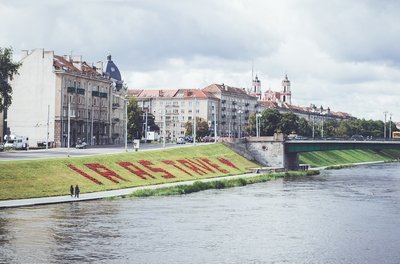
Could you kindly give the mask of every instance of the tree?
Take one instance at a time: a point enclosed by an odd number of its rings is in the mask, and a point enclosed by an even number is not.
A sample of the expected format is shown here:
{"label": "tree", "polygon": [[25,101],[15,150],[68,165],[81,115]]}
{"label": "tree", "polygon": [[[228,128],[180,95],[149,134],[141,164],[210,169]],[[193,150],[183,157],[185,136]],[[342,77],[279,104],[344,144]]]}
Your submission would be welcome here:
{"label": "tree", "polygon": [[8,80],[12,80],[14,75],[18,74],[18,70],[22,63],[16,63],[12,62],[12,48],[4,48],[4,49],[0,47],[0,113],[6,109],[11,105],[12,99],[12,88],[8,81]]}
{"label": "tree", "polygon": [[[208,131],[209,127],[207,122],[198,117],[196,117],[196,137],[203,137],[207,135],[208,135]],[[193,133],[193,122],[191,121],[189,121],[185,123],[185,135],[192,135]]]}
{"label": "tree", "polygon": [[159,126],[155,123],[155,116],[153,114],[149,113],[147,117],[147,123],[148,131],[156,131],[156,132],[160,131],[160,130]]}
{"label": "tree", "polygon": [[262,112],[262,115],[260,119],[260,130],[261,136],[270,136],[274,134],[278,129],[280,129],[279,125],[281,120],[281,116],[280,112],[276,109],[267,109]]}
{"label": "tree", "polygon": [[283,133],[287,135],[291,134],[293,132],[298,133],[299,121],[299,117],[292,112],[288,112],[281,115],[281,119],[279,123],[279,126]]}
{"label": "tree", "polygon": [[128,122],[127,126],[128,134],[128,140],[131,140],[135,138],[140,138],[142,131],[143,124],[142,111],[138,106],[136,98],[129,98],[127,109],[128,115]]}
{"label": "tree", "polygon": [[298,134],[303,136],[310,137],[312,136],[312,125],[304,118],[300,118],[298,124]]}

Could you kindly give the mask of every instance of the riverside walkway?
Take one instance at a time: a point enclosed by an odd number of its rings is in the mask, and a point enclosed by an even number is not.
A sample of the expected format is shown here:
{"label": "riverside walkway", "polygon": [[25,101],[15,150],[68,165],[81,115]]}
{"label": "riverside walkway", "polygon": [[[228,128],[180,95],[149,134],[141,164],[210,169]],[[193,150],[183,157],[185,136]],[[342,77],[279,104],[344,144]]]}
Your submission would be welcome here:
{"label": "riverside walkway", "polygon": [[[192,184],[197,181],[207,182],[219,180],[240,178],[247,177],[252,177],[258,175],[257,173],[248,173],[246,174],[236,175],[203,179],[198,179],[191,181],[185,181],[179,182],[145,186],[127,188],[115,190],[97,192],[89,193],[81,193],[78,198],[71,197],[70,195],[35,198],[23,199],[10,200],[6,200],[0,201],[0,208],[8,208],[28,206],[42,205],[62,203],[78,202],[94,200],[113,197],[117,197],[127,195],[137,190],[152,189],[162,188],[175,186],[182,185],[188,185]],[[68,189],[68,186],[65,188]]]}

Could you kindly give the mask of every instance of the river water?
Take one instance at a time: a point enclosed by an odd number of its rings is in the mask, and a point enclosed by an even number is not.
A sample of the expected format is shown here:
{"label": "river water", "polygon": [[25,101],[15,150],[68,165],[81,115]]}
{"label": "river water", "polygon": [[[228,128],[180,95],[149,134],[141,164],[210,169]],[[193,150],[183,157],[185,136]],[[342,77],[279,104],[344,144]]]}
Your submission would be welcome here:
{"label": "river water", "polygon": [[400,263],[400,164],[379,164],[325,172],[311,177],[285,179],[223,190],[210,190],[188,195],[131,199],[105,200],[0,210],[0,263],[193,263],[388,263]]}

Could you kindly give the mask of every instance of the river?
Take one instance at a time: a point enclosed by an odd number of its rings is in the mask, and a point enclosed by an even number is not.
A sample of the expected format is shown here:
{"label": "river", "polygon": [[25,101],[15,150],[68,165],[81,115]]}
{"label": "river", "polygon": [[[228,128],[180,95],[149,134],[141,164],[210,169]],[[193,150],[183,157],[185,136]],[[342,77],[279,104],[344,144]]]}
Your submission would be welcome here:
{"label": "river", "polygon": [[103,200],[0,210],[0,263],[175,263],[377,263],[400,263],[400,163],[361,166],[339,170],[323,171],[320,175],[309,177],[284,179],[229,189],[205,191],[188,195],[131,199]]}

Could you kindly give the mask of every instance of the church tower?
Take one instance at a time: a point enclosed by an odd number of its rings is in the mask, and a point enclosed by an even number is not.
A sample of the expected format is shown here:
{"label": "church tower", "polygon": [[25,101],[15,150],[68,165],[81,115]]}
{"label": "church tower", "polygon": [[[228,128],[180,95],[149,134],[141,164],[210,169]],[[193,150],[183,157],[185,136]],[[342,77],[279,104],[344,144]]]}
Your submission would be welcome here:
{"label": "church tower", "polygon": [[287,74],[286,73],[284,80],[282,82],[282,89],[283,87],[282,95],[281,99],[282,103],[286,103],[290,105],[291,105],[291,94],[290,81],[287,76]]}
{"label": "church tower", "polygon": [[258,100],[261,100],[261,81],[259,80],[257,75],[256,75],[254,80],[252,82],[252,94],[253,94],[258,97]]}

